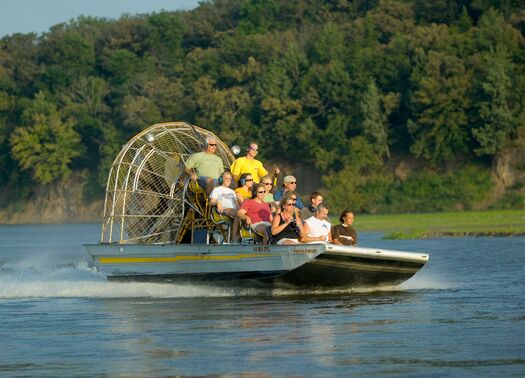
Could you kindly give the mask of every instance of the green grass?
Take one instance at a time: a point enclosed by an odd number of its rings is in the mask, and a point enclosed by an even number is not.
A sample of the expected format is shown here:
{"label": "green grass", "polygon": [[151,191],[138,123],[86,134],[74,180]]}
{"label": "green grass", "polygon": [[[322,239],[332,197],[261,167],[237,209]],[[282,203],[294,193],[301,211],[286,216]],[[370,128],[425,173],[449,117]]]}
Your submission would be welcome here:
{"label": "green grass", "polygon": [[[385,233],[385,238],[396,239],[406,239],[449,236],[502,236],[525,235],[525,210],[491,210],[487,211],[470,211],[431,213],[364,215],[356,214],[354,224],[357,231],[380,231]],[[339,223],[334,218],[334,224]]]}

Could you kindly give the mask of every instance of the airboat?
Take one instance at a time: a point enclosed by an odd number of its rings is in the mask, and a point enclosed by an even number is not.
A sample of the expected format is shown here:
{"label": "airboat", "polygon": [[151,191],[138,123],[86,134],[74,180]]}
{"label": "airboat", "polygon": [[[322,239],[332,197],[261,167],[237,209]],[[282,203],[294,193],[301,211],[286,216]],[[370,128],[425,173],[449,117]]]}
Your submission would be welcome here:
{"label": "airboat", "polygon": [[204,192],[191,181],[184,171],[185,162],[193,153],[202,151],[206,137],[213,136],[218,140],[217,153],[228,170],[235,157],[228,146],[210,131],[186,122],[171,122],[153,125],[130,139],[123,147],[112,164],[107,182],[102,229],[99,243],[85,245],[95,268],[110,280],[145,280],[150,281],[224,283],[232,284],[243,283],[276,287],[315,288],[349,288],[398,285],[416,274],[428,261],[428,255],[423,253],[343,246],[320,243],[288,245],[263,245],[250,230],[243,228],[240,242],[230,243],[231,220],[213,211]]}

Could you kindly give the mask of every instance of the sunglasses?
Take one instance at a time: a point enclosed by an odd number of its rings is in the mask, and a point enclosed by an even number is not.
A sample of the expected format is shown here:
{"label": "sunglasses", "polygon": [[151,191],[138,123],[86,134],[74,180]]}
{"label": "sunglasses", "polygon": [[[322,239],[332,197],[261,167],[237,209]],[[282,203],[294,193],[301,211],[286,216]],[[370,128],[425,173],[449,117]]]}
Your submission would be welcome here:
{"label": "sunglasses", "polygon": [[291,203],[286,203],[285,206],[292,206],[295,204]]}
{"label": "sunglasses", "polygon": [[257,191],[258,194],[265,193],[267,192],[265,191]]}
{"label": "sunglasses", "polygon": [[246,182],[253,181],[253,179],[245,179]]}
{"label": "sunglasses", "polygon": [[264,185],[270,185],[271,187],[272,183],[264,183]]}
{"label": "sunglasses", "polygon": [[297,182],[289,182],[289,184],[297,184]]}
{"label": "sunglasses", "polygon": [[217,146],[217,144],[208,144],[208,146]]}

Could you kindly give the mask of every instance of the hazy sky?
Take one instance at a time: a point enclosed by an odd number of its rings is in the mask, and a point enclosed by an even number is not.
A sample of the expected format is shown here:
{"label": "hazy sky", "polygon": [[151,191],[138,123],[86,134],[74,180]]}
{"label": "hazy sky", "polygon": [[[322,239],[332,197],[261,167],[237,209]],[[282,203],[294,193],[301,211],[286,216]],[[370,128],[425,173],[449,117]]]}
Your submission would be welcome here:
{"label": "hazy sky", "polygon": [[59,23],[66,22],[81,15],[111,18],[115,19],[126,13],[132,14],[143,13],[165,10],[184,10],[195,8],[200,0],[0,0],[0,38],[9,34],[34,32],[39,33],[47,31],[50,27]]}

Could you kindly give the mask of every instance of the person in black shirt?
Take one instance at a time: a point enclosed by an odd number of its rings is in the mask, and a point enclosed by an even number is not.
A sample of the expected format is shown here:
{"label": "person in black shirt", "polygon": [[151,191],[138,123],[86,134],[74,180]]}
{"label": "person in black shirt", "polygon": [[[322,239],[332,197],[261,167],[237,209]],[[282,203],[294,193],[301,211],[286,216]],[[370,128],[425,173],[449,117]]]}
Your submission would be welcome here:
{"label": "person in black shirt", "polygon": [[286,196],[281,200],[277,214],[274,217],[272,223],[271,232],[273,236],[273,240],[278,244],[298,244],[302,231],[302,222],[299,213],[299,209],[295,208],[295,203],[290,195]]}
{"label": "person in black shirt", "polygon": [[331,232],[333,243],[338,245],[357,246],[357,237],[356,232],[352,225],[354,219],[354,215],[352,211],[348,210],[344,210],[339,218],[340,224],[331,228]]}
{"label": "person in black shirt", "polygon": [[321,193],[316,191],[310,194],[310,204],[302,209],[300,214],[302,219],[305,220],[315,215],[315,214],[317,210],[317,206],[323,202],[323,197]]}

